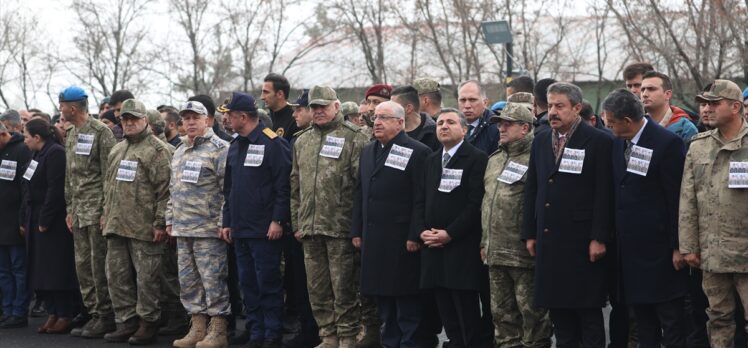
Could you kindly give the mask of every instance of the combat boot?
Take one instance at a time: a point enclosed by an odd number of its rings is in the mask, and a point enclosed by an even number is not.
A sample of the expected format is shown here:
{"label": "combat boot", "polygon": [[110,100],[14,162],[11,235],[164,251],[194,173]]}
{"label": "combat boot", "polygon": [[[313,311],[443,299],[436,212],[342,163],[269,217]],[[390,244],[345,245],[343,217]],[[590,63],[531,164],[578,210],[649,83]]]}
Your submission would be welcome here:
{"label": "combat boot", "polygon": [[138,329],[138,317],[134,317],[129,319],[123,323],[117,324],[117,329],[113,332],[108,333],[104,335],[104,340],[108,342],[126,342]]}
{"label": "combat boot", "polygon": [[210,322],[207,334],[204,339],[197,343],[195,347],[198,348],[228,348],[227,329],[227,319],[221,316],[212,316]]}
{"label": "combat boot", "polygon": [[116,330],[116,326],[113,317],[95,317],[91,321],[84,326],[80,336],[86,338],[102,338],[106,334],[112,332]]}
{"label": "combat boot", "polygon": [[341,337],[340,340],[338,347],[341,348],[355,348],[356,346],[356,337],[354,336],[348,336],[346,337]]}
{"label": "combat boot", "polygon": [[187,333],[190,327],[187,318],[186,313],[182,310],[172,310],[165,313],[166,319],[166,325],[160,328],[157,334],[161,336],[166,336],[183,335]]}
{"label": "combat boot", "polygon": [[130,345],[145,345],[150,344],[156,341],[157,336],[158,332],[158,321],[150,322],[140,319],[140,325],[137,331],[127,340]]}
{"label": "combat boot", "polygon": [[380,334],[378,326],[368,326],[364,327],[363,334],[357,341],[355,344],[355,348],[378,348],[382,346],[380,338]]}
{"label": "combat boot", "polygon": [[315,348],[337,348],[339,347],[338,340],[337,336],[335,334],[331,335],[322,337],[322,343],[316,346]]}
{"label": "combat boot", "polygon": [[188,348],[195,347],[196,344],[204,339],[206,335],[208,316],[201,314],[193,314],[191,318],[191,326],[189,331],[186,336],[173,342],[173,347],[182,348]]}

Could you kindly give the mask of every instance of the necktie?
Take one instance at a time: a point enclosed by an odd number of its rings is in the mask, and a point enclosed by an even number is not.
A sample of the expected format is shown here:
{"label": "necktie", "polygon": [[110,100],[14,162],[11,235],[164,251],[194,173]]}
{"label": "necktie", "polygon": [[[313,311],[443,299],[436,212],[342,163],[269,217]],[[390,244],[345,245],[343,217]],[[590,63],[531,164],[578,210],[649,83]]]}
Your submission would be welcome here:
{"label": "necktie", "polygon": [[626,163],[628,163],[630,159],[631,151],[632,153],[633,142],[628,140],[626,140],[626,147],[624,151],[624,155]]}
{"label": "necktie", "polygon": [[562,154],[565,146],[566,140],[566,135],[563,135],[559,134],[558,139],[558,143],[556,151],[556,161],[558,161]]}
{"label": "necktie", "polygon": [[449,161],[451,157],[449,154],[450,153],[444,153],[442,162],[442,166],[443,168],[446,167],[446,166]]}
{"label": "necktie", "polygon": [[468,137],[470,137],[471,136],[473,131],[475,127],[476,126],[470,125],[468,125]]}

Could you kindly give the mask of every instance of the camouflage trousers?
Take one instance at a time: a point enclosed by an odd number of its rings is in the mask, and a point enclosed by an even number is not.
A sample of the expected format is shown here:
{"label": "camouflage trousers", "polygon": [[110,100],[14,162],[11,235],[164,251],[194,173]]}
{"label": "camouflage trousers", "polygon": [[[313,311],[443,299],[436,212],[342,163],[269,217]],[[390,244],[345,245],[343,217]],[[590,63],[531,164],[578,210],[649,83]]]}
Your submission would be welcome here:
{"label": "camouflage trousers", "polygon": [[161,243],[164,251],[161,267],[160,278],[161,290],[160,303],[163,311],[174,311],[181,310],[180,295],[180,289],[178,269],[177,258],[177,252],[174,246],[169,243]]}
{"label": "camouflage trousers", "polygon": [[359,320],[360,316],[356,299],[358,290],[355,285],[355,271],[354,260],[356,256],[355,250],[349,238],[335,238],[324,236],[305,237],[302,243],[304,251],[305,267],[307,275],[307,284],[313,315],[319,327],[319,335],[323,337],[335,334],[339,337],[346,337],[355,336],[359,330]]}
{"label": "camouflage trousers", "polygon": [[161,265],[163,258],[164,249],[162,244],[123,237],[116,235],[108,235],[107,240],[108,250],[106,260],[106,269],[109,282],[109,290],[115,315],[116,322],[121,323],[137,316],[148,322],[154,322],[160,319],[160,304],[161,290],[160,281]]}
{"label": "camouflage trousers", "polygon": [[494,324],[496,328],[496,335],[495,340],[497,347],[546,347],[550,346],[552,331],[552,325],[547,310],[533,307],[534,277],[534,269],[504,266],[489,266],[489,272],[491,295],[491,304]]}
{"label": "camouflage trousers", "polygon": [[740,297],[746,318],[748,319],[748,273],[715,273],[704,271],[703,274],[702,286],[709,303],[707,314],[709,318],[707,325],[707,329],[711,348],[732,348],[734,345],[736,326],[735,321],[736,295]]}
{"label": "camouflage trousers", "polygon": [[[361,324],[365,327],[380,327],[382,323],[378,313],[378,306],[375,298],[363,295],[358,290],[357,292],[358,300],[360,308]],[[361,252],[357,250],[355,258],[355,288],[360,290]]]}
{"label": "camouflage trousers", "polygon": [[228,287],[227,283],[228,273],[227,251],[226,244],[223,240],[215,238],[203,238],[177,237],[177,246],[180,294],[182,304],[189,314],[204,314],[210,316],[227,316],[231,314]]}
{"label": "camouflage trousers", "polygon": [[76,271],[83,302],[89,314],[98,317],[110,318],[114,316],[111,302],[109,294],[106,267],[107,243],[98,224],[82,227],[73,226],[73,233]]}

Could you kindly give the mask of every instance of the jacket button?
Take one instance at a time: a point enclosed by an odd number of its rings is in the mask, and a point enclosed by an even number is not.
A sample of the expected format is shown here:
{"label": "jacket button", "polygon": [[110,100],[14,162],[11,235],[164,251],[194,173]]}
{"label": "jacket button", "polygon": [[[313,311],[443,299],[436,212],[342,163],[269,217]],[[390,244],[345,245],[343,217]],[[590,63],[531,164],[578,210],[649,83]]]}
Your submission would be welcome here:
{"label": "jacket button", "polygon": [[544,233],[548,233],[549,231],[548,227],[547,229],[546,227],[544,230]]}
{"label": "jacket button", "polygon": [[550,203],[545,203],[545,207],[547,208],[550,207]]}

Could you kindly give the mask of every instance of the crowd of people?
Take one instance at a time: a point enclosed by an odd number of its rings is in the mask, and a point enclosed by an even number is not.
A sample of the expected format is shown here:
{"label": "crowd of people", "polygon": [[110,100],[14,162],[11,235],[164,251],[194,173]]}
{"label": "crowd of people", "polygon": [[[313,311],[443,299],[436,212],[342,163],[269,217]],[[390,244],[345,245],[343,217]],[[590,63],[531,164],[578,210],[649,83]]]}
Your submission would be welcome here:
{"label": "crowd of people", "polygon": [[[51,116],[39,110],[6,111],[0,115],[0,292],[3,301],[0,328],[27,327],[29,312],[48,316],[37,331],[140,345],[153,344],[159,335],[178,335],[173,347],[221,347],[247,343],[250,347],[385,348],[438,347],[440,332],[446,332],[446,347],[540,347],[629,347],[746,347],[748,300],[748,127],[745,109],[748,93],[729,80],[714,80],[694,99],[700,109],[692,113],[671,104],[673,84],[668,76],[647,63],[632,63],[623,70],[624,87],[607,94],[597,114],[574,83],[516,77],[508,83],[505,100],[490,104],[482,83],[471,79],[457,85],[457,108],[443,106],[441,84],[425,77],[403,86],[376,84],[367,89],[362,101],[341,103],[334,88],[320,85],[301,90],[298,100],[290,101],[291,84],[284,76],[271,73],[264,78],[261,95],[266,111],[247,93],[235,92],[217,105],[209,95],[194,95],[179,105],[149,108],[128,90],[116,91],[101,103],[98,114],[89,114],[89,93],[74,85],[59,93],[59,115]],[[602,308],[612,306],[607,332]],[[237,328],[237,318],[246,318],[244,330]]]}

